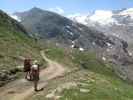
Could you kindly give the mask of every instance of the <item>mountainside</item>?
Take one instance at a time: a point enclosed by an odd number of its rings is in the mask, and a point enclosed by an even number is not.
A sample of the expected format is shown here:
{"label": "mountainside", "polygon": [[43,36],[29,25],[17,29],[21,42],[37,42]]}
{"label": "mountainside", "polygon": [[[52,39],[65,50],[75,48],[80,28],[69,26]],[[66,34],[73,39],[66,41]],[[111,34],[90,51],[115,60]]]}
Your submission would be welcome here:
{"label": "mountainside", "polygon": [[39,45],[37,45],[35,41],[28,36],[26,31],[25,30],[22,25],[15,20],[10,17],[5,13],[2,11],[0,11],[0,87],[3,83],[4,84],[5,81],[12,80],[12,75],[14,76],[17,70],[16,68],[21,67],[23,64],[23,60],[26,56],[27,57],[34,59],[38,59],[40,60],[41,58],[39,54],[40,50],[39,49]]}
{"label": "mountainside", "polygon": [[52,12],[46,11],[38,8],[34,8],[30,10],[25,12],[19,13],[15,13],[21,20],[21,22],[29,33],[30,36],[34,36],[39,38],[37,39],[49,39],[57,41],[57,43],[61,43],[65,42],[65,44],[71,45],[75,42],[84,48],[92,48],[92,42],[96,42],[96,45],[100,47],[105,47],[107,46],[106,42],[109,42],[110,44],[110,40],[104,35],[102,33],[87,27],[84,25],[78,23],[74,23],[74,22],[68,19],[67,18]]}
{"label": "mountainside", "polygon": [[[87,50],[92,51],[97,53],[97,57],[104,60],[104,61],[108,61],[111,62],[117,66],[115,67],[114,68],[114,69],[118,75],[124,79],[128,79],[132,80],[132,72],[131,68],[132,64],[132,58],[131,58],[127,49],[128,47],[128,43],[118,37],[111,35],[107,36],[102,33],[103,32],[98,31],[94,28],[85,26],[85,25],[72,21],[67,18],[52,12],[47,11],[37,8],[32,8],[31,10],[13,14],[15,15],[19,18],[31,37],[34,37],[39,40],[45,40],[52,41],[57,45],[64,45],[68,47],[77,48],[82,51]],[[107,13],[108,16],[110,16],[110,13]]]}
{"label": "mountainside", "polygon": [[70,17],[71,19],[75,21],[83,24],[87,26],[92,27],[98,30],[103,32],[107,35],[113,35],[126,41],[129,43],[132,43],[133,39],[133,33],[132,35],[133,31],[133,8],[127,8],[129,9],[124,9],[111,11],[107,10],[96,10],[95,12],[88,15],[83,15]]}

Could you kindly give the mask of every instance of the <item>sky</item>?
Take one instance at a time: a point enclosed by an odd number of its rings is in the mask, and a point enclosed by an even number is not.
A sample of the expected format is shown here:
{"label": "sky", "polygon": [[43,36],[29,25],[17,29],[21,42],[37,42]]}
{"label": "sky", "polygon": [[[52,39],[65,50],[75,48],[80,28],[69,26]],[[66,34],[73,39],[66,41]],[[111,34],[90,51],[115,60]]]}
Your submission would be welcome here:
{"label": "sky", "polygon": [[67,14],[80,13],[87,13],[91,11],[98,10],[118,10],[124,8],[133,8],[133,0],[0,0],[0,9],[4,10],[5,12],[10,13],[19,12],[28,10],[34,7],[42,8],[43,9],[52,11],[57,12],[60,14],[67,15]]}

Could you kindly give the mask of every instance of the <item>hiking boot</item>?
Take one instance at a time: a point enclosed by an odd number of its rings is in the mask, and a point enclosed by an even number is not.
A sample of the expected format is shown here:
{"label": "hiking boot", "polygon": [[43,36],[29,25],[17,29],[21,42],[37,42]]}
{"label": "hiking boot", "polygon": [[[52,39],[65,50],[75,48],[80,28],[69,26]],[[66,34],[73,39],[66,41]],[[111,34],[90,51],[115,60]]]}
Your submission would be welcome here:
{"label": "hiking boot", "polygon": [[39,90],[35,89],[33,90],[36,92]]}

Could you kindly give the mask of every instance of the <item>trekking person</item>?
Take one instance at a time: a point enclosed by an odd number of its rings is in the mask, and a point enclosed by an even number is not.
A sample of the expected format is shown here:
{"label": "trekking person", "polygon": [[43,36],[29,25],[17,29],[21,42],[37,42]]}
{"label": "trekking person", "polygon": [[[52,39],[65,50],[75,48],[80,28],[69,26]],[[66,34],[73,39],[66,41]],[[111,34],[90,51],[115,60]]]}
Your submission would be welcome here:
{"label": "trekking person", "polygon": [[31,68],[32,82],[33,80],[34,86],[34,90],[37,91],[38,91],[37,86],[38,88],[39,75],[39,70],[40,72],[39,67],[38,61],[35,60],[33,63],[32,67]]}
{"label": "trekking person", "polygon": [[30,80],[31,80],[31,59],[27,58],[24,60],[24,72],[26,72],[25,77],[25,79]]}

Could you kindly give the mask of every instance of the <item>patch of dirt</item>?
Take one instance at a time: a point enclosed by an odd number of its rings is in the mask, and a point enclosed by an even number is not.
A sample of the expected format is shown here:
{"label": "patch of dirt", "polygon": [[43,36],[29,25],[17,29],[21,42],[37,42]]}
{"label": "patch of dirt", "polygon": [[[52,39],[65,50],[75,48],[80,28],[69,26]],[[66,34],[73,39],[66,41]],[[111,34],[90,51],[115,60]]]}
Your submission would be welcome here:
{"label": "patch of dirt", "polygon": [[[29,82],[24,79],[20,79],[20,80],[15,81],[8,84],[1,88],[0,89],[1,90],[0,93],[0,100],[24,100],[30,96],[31,96],[35,93],[33,87],[33,83],[31,82]],[[55,79],[56,77],[61,76],[64,74],[66,69],[63,66],[56,62],[51,60],[46,57],[43,51],[40,52],[43,58],[44,59],[48,62],[48,66],[45,70],[44,68],[40,73],[40,77],[39,86],[41,88],[47,86],[49,80]]]}

